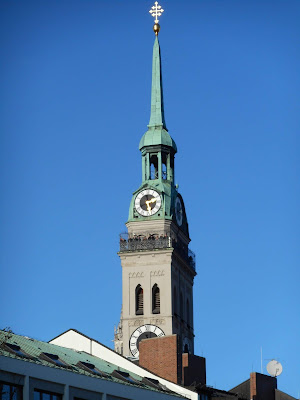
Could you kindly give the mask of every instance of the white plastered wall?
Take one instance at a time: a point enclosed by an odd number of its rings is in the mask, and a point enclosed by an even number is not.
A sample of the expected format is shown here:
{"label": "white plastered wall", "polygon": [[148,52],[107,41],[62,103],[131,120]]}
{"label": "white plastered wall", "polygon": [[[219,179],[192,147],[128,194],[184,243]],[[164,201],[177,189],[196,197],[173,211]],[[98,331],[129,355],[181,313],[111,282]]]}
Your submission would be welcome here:
{"label": "white plastered wall", "polygon": [[[164,249],[164,250],[125,254],[120,255],[122,267],[122,278],[123,288],[122,286],[123,300],[122,330],[123,336],[123,353],[126,357],[131,355],[128,345],[131,334],[141,325],[148,324],[155,325],[162,329],[166,335],[172,334],[172,315],[171,272],[171,261],[172,249]],[[143,288],[144,306],[144,311],[143,315],[136,315],[135,304],[135,290],[138,284]],[[158,284],[160,291],[160,302],[161,306],[159,314],[152,314],[152,288],[155,283]]]}

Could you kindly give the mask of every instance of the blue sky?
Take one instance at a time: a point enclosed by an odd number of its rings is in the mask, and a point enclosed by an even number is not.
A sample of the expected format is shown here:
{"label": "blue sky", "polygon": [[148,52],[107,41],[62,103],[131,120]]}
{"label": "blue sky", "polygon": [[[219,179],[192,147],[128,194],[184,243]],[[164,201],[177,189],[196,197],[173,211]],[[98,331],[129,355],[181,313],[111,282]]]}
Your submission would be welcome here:
{"label": "blue sky", "polygon": [[[121,266],[117,255],[119,234],[124,231],[132,192],[139,187],[141,180],[141,159],[137,145],[149,122],[153,35],[149,1],[56,0],[32,1],[0,1],[1,80],[0,84],[1,172],[1,267],[2,279],[0,324],[18,333],[46,341],[70,328],[74,328],[112,347],[113,329],[119,320],[121,305]],[[278,379],[278,388],[296,397],[300,393],[299,246],[299,125],[300,59],[299,55],[300,1],[217,0],[179,1],[164,0],[160,39],[163,75],[166,124],[178,147],[176,158],[176,181],[185,202],[190,230],[191,248],[197,255],[197,275],[194,288],[195,353],[207,357],[207,383],[222,389],[229,389],[249,377],[250,372],[261,370],[260,352],[262,347],[264,373],[268,361],[274,357],[283,364],[283,373]]]}

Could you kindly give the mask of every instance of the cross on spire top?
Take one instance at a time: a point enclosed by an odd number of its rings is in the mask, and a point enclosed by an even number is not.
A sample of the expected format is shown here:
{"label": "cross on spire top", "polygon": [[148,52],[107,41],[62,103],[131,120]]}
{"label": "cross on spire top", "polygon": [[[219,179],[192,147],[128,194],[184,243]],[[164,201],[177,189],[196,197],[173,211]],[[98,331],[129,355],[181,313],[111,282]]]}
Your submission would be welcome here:
{"label": "cross on spire top", "polygon": [[164,11],[160,5],[159,6],[157,1],[155,1],[154,5],[149,11],[149,12],[155,19],[155,24],[158,24],[159,20],[158,21],[158,17],[160,17]]}

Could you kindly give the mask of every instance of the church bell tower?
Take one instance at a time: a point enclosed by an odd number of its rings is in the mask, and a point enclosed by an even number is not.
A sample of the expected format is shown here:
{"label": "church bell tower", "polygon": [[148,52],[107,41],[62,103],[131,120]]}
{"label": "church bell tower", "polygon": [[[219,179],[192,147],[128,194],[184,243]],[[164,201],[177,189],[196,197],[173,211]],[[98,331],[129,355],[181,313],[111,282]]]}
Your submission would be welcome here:
{"label": "church bell tower", "polygon": [[129,209],[129,216],[126,225],[128,233],[121,235],[119,253],[122,269],[122,305],[121,320],[115,332],[115,351],[127,357],[139,359],[139,344],[142,339],[158,336],[177,334],[179,338],[179,345],[183,352],[194,354],[193,305],[193,282],[195,275],[195,256],[189,248],[190,240],[186,213],[182,196],[175,185],[175,156],[177,148],[167,129],[164,114],[160,48],[158,38],[159,26],[157,18],[163,11],[156,1],[150,12],[155,18],[154,30],[155,36],[153,51],[151,105],[150,121],[146,132],[140,140],[139,147],[142,157],[142,181],[140,186],[133,194]]}

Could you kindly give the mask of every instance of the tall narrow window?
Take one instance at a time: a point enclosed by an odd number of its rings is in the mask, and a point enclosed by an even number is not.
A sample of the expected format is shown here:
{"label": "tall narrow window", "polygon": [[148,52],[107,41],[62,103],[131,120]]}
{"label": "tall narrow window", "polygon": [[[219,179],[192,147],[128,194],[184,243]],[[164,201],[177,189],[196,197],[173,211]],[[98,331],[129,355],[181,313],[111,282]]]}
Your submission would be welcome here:
{"label": "tall narrow window", "polygon": [[167,180],[168,176],[167,171],[167,159],[168,155],[164,153],[162,153],[162,179]]}
{"label": "tall narrow window", "polygon": [[170,169],[169,174],[170,178],[169,178],[173,183],[175,178],[174,175],[174,157],[171,157],[170,160]]}
{"label": "tall narrow window", "polygon": [[159,314],[160,312],[160,290],[156,283],[152,289],[152,313],[155,314]]}
{"label": "tall narrow window", "polygon": [[143,289],[140,284],[136,288],[135,292],[136,302],[136,315],[143,315]]}
{"label": "tall narrow window", "polygon": [[153,180],[158,179],[158,159],[157,155],[151,155],[150,160],[150,179]]}

